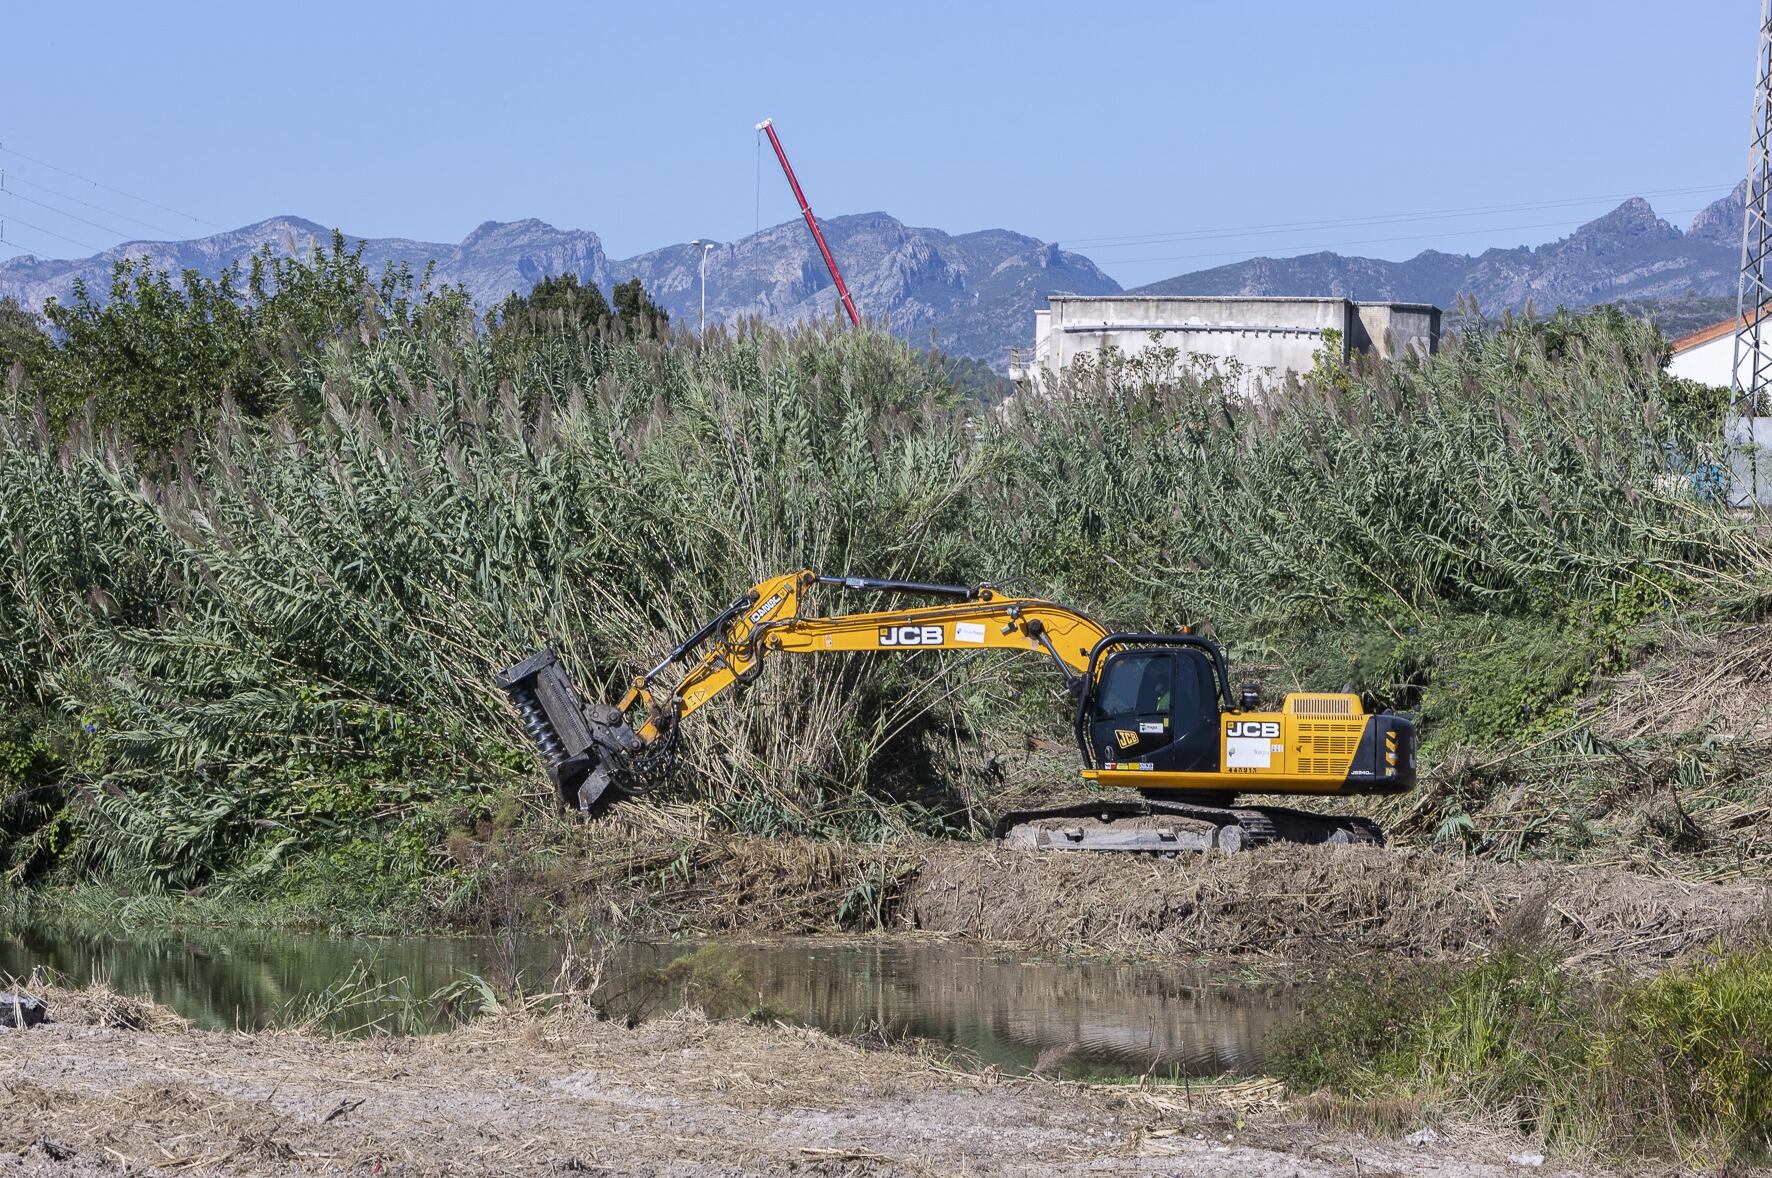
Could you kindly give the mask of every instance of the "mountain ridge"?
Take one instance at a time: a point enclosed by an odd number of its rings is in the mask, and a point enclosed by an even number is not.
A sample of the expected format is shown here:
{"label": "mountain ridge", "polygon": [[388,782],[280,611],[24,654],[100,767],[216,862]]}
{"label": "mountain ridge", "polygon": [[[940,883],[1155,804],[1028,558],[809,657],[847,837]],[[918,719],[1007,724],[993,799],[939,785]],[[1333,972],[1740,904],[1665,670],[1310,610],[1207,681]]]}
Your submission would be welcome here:
{"label": "mountain ridge", "polygon": [[[1642,197],[1633,197],[1554,242],[1459,255],[1429,248],[1402,262],[1323,252],[1279,258],[1256,257],[1135,287],[1138,294],[1343,296],[1356,299],[1430,302],[1447,308],[1466,295],[1487,311],[1627,301],[1639,306],[1696,295],[1718,297],[1734,293],[1746,182],[1699,211],[1684,231],[1663,218]],[[1086,256],[1011,229],[989,228],[959,233],[909,225],[880,210],[827,218],[820,223],[861,311],[910,341],[1004,368],[1009,347],[1032,343],[1033,315],[1052,293],[1115,294],[1123,288]],[[693,326],[699,317],[699,248],[681,242],[620,259],[609,257],[597,233],[525,219],[481,222],[458,243],[347,236],[374,272],[400,264],[465,288],[484,309],[546,277],[570,272],[605,289],[636,276],[676,322]],[[50,298],[67,301],[77,278],[103,297],[116,259],[144,260],[174,273],[193,268],[208,277],[266,247],[283,255],[330,242],[332,231],[306,218],[285,214],[207,237],[172,242],[134,241],[83,259],[53,260],[23,255],[0,262],[0,292],[36,309]],[[801,221],[797,218],[717,246],[708,255],[708,323],[721,326],[752,316],[784,328],[838,313],[833,284]]]}
{"label": "mountain ridge", "polygon": [[1563,237],[1536,247],[1492,248],[1474,256],[1427,250],[1401,262],[1324,252],[1283,258],[1260,257],[1176,276],[1133,288],[1139,294],[1249,295],[1336,295],[1363,300],[1396,299],[1452,307],[1461,295],[1473,298],[1483,310],[1522,310],[1529,301],[1543,311],[1561,305],[1580,307],[1623,300],[1650,301],[1732,293],[1736,281],[1746,188],[1745,180],[1729,193],[1701,209],[1684,232],[1656,214],[1647,200],[1635,196]]}
{"label": "mountain ridge", "polygon": [[[864,314],[882,319],[900,336],[1001,366],[1012,343],[1031,343],[1033,315],[1050,292],[1113,293],[1122,288],[1085,257],[1008,229],[985,229],[957,235],[901,222],[879,211],[823,219],[820,226],[843,265],[846,282]],[[699,314],[699,249],[681,242],[623,259],[610,259],[595,232],[557,228],[533,217],[508,222],[484,221],[455,244],[410,239],[345,237],[350,246],[364,245],[364,260],[376,274],[389,264],[405,264],[417,273],[434,264],[434,280],[463,286],[483,310],[549,276],[570,273],[605,288],[637,276],[676,322],[694,325]],[[280,215],[234,230],[180,242],[131,241],[84,259],[61,261],[23,256],[0,262],[0,291],[37,310],[50,298],[67,301],[78,278],[102,298],[117,260],[143,260],[175,274],[192,268],[210,278],[265,247],[285,256],[331,241],[332,231],[302,217]],[[708,258],[708,323],[717,326],[755,315],[784,328],[836,313],[834,284],[798,218],[721,245]]]}

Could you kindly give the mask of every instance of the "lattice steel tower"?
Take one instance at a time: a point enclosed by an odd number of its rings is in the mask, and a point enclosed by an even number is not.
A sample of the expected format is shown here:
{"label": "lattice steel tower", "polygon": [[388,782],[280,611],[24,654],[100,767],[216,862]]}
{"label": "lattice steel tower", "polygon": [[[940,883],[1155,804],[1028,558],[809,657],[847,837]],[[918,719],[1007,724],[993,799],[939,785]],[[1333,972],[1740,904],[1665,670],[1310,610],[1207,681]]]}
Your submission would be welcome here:
{"label": "lattice steel tower", "polygon": [[1763,323],[1762,312],[1772,311],[1772,187],[1772,0],[1762,0],[1749,166],[1745,199],[1746,206],[1734,352],[1732,412],[1727,438],[1736,454],[1730,463],[1736,480],[1733,498],[1740,507],[1765,499],[1760,476],[1772,459],[1760,453],[1760,417],[1772,408],[1772,324]]}

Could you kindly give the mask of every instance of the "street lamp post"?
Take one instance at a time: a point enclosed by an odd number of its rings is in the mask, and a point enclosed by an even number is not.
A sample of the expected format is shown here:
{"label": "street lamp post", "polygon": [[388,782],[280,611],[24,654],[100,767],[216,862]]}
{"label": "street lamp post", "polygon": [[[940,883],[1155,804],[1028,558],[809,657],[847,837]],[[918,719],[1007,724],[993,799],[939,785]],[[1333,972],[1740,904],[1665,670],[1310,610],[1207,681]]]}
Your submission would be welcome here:
{"label": "street lamp post", "polygon": [[699,267],[700,287],[700,315],[698,325],[698,345],[705,336],[706,298],[706,271],[708,254],[721,243],[707,239],[695,239],[689,245],[699,247],[701,251]]}

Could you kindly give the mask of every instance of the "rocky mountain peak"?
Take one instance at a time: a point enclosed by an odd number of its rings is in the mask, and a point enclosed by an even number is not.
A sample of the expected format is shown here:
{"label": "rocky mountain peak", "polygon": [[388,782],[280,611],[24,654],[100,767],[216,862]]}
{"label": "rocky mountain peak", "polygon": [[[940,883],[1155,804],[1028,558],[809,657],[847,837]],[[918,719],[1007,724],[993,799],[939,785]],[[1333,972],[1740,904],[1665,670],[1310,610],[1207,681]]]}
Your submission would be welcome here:
{"label": "rocky mountain peak", "polygon": [[1739,246],[1744,228],[1747,190],[1745,177],[1728,195],[1708,205],[1695,216],[1688,230],[1688,236],[1721,244]]}
{"label": "rocky mountain peak", "polygon": [[1581,226],[1571,235],[1570,240],[1606,245],[1657,240],[1676,240],[1682,236],[1680,230],[1657,215],[1648,201],[1639,196],[1625,201],[1610,212]]}

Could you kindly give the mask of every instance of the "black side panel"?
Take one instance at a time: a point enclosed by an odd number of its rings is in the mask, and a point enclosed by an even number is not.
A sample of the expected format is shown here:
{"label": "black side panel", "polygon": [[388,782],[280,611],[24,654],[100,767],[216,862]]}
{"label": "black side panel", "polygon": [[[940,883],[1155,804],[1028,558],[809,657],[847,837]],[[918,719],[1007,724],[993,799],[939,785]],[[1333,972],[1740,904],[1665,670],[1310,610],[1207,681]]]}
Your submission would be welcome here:
{"label": "black side panel", "polygon": [[[1214,681],[1214,667],[1199,650],[1181,649],[1177,659],[1177,738],[1170,764],[1162,767],[1173,771],[1218,772],[1221,746],[1218,699]],[[1179,709],[1190,701],[1193,705],[1186,715]]]}
{"label": "black side panel", "polygon": [[1406,792],[1414,787],[1417,779],[1416,760],[1417,738],[1413,721],[1403,715],[1379,714],[1369,718],[1349,768],[1344,787],[1348,793],[1385,794]]}

